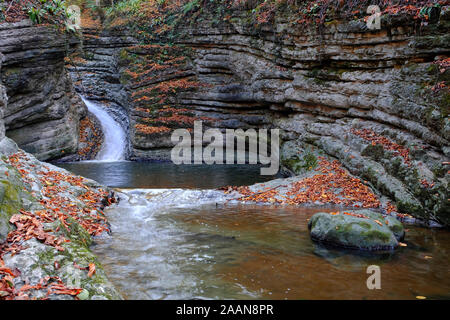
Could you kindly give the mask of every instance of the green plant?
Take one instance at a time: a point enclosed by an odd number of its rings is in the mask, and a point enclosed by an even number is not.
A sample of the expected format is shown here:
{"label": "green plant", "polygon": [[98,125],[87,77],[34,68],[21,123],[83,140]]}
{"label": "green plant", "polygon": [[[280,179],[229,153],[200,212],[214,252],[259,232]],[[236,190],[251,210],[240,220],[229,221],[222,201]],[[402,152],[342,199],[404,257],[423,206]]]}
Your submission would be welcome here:
{"label": "green plant", "polygon": [[198,8],[200,4],[200,0],[194,0],[189,2],[184,5],[182,11],[184,15],[196,8]]}
{"label": "green plant", "polygon": [[31,21],[36,24],[40,24],[45,13],[43,9],[34,7],[30,7],[28,10],[28,14]]}
{"label": "green plant", "polygon": [[45,22],[53,24],[61,27],[65,25],[68,18],[69,17],[66,11],[66,2],[63,0],[37,0],[35,1],[30,1],[26,9],[28,16],[33,23],[40,24]]}

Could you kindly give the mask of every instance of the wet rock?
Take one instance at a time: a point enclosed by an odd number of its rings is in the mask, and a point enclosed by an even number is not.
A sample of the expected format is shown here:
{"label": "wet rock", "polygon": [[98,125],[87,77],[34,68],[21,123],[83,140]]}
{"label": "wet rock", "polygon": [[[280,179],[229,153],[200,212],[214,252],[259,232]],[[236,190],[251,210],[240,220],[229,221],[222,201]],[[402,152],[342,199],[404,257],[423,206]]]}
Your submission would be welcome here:
{"label": "wet rock", "polygon": [[353,249],[368,250],[388,250],[398,248],[398,242],[404,239],[404,230],[402,224],[394,218],[389,216],[385,217],[381,214],[370,210],[346,211],[346,215],[343,210],[338,214],[333,214],[321,212],[314,215],[309,221],[308,226],[312,240],[330,245]]}
{"label": "wet rock", "polygon": [[[20,270],[20,274],[14,278],[14,285],[18,289],[26,283],[34,285],[46,277],[59,277],[68,288],[83,288],[82,298],[111,299],[121,299],[121,296],[109,281],[100,263],[88,248],[92,242],[91,234],[72,216],[67,216],[65,226],[59,219],[52,222],[42,222],[43,229],[56,238],[62,237],[70,241],[61,243],[62,249],[52,246],[33,238],[21,242],[22,250],[14,254],[8,252],[3,255],[3,260],[7,268]],[[65,170],[49,164],[43,164],[30,154],[22,153],[20,160],[21,170],[26,173],[26,183],[22,178],[16,168],[5,161],[7,156],[21,151],[14,142],[5,137],[0,143],[0,240],[4,241],[7,233],[14,228],[9,222],[11,216],[23,209],[31,212],[45,209],[37,199],[44,199],[51,202],[51,198],[42,191],[43,186],[40,178],[43,172],[52,171],[65,175],[70,174]],[[78,213],[87,211],[90,216],[84,219],[94,219],[97,214],[96,208],[80,200],[88,191],[93,192],[108,189],[94,181],[85,179],[82,187],[64,180],[58,182],[60,189],[58,196],[67,201],[75,208],[79,209]],[[32,290],[27,293],[30,298],[41,298],[45,296],[47,290]],[[69,295],[51,294],[49,299],[74,299]],[[92,262],[96,266],[94,274],[89,277],[87,271],[88,267]],[[30,195],[30,190],[34,193],[35,197]]]}
{"label": "wet rock", "polygon": [[280,160],[282,165],[289,173],[297,175],[313,170],[317,167],[318,163],[318,157],[326,158],[326,154],[322,150],[307,143],[303,143],[299,140],[290,140],[282,145],[280,154],[281,158]]}

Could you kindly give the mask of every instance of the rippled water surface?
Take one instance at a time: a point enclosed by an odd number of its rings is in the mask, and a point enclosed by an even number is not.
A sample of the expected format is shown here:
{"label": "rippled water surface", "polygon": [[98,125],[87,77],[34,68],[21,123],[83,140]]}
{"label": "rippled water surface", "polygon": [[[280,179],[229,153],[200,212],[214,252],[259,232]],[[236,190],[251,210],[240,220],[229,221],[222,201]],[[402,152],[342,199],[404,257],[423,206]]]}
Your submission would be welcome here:
{"label": "rippled water surface", "polygon": [[[107,211],[114,234],[97,239],[94,251],[100,258],[110,278],[126,298],[133,299],[367,299],[414,299],[419,295],[437,299],[450,299],[450,274],[448,264],[450,249],[450,232],[442,230],[432,230],[407,226],[406,246],[393,253],[368,254],[326,248],[311,242],[307,228],[307,220],[316,212],[324,210],[315,208],[287,208],[220,203],[216,204],[216,193],[212,191],[186,190],[137,190],[128,192],[127,198],[116,207]],[[366,267],[373,264],[380,265],[382,290],[368,290],[366,286]]]}
{"label": "rippled water surface", "polygon": [[93,161],[86,161],[84,162],[78,162],[58,164],[57,165],[79,175],[96,180],[102,184],[112,187],[125,188],[196,188],[203,189],[216,188],[228,185],[244,185],[267,181],[273,179],[273,176],[264,176],[260,175],[260,167],[253,165],[176,165],[170,162],[141,162],[121,161],[115,162]]}

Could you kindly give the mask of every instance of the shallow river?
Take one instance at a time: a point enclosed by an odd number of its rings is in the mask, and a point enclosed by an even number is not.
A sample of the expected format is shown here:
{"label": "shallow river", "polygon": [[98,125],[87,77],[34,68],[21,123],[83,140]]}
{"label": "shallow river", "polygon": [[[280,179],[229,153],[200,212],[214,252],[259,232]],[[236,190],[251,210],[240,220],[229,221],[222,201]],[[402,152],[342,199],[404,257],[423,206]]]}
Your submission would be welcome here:
{"label": "shallow river", "polygon": [[[394,252],[376,253],[362,253],[326,248],[311,241],[307,228],[307,220],[316,212],[325,210],[316,208],[289,208],[222,203],[216,204],[216,192],[195,190],[227,185],[248,184],[262,181],[258,170],[244,166],[232,168],[204,166],[171,168],[171,164],[133,164],[129,173],[123,165],[111,172],[111,164],[87,164],[66,168],[113,186],[133,188],[138,187],[154,188],[150,190],[124,190],[126,197],[118,206],[107,210],[112,229],[112,236],[97,238],[92,250],[98,255],[110,278],[127,299],[372,299],[414,299],[418,295],[433,299],[450,299],[450,274],[448,262],[450,251],[450,232],[406,226],[406,246]],[[368,290],[366,268],[374,264],[381,267],[381,290]],[[185,189],[159,189],[180,186]]]}

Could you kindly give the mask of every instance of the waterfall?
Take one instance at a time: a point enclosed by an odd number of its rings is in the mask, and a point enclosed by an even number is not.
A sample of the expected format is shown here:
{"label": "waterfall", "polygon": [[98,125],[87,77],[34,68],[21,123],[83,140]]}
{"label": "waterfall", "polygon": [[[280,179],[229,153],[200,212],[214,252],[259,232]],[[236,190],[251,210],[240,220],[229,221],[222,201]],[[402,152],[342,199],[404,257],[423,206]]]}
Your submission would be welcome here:
{"label": "waterfall", "polygon": [[84,97],[81,97],[90,112],[96,116],[101,125],[104,136],[104,140],[101,148],[95,160],[106,161],[113,161],[124,160],[125,156],[126,136],[125,132],[121,125],[105,110],[102,107],[99,103],[85,99]]}

